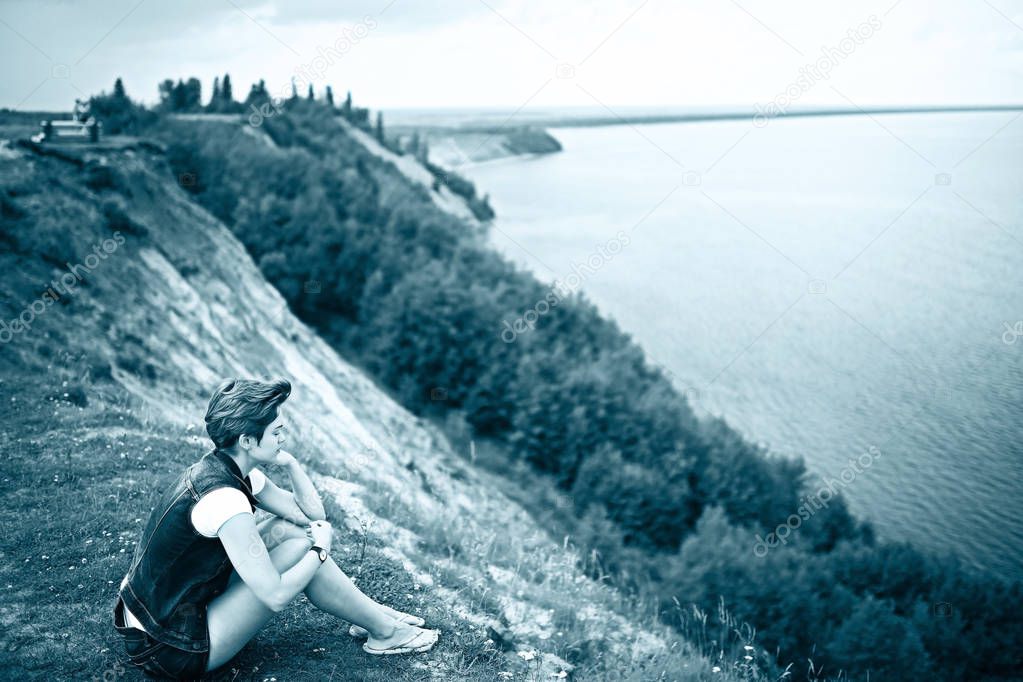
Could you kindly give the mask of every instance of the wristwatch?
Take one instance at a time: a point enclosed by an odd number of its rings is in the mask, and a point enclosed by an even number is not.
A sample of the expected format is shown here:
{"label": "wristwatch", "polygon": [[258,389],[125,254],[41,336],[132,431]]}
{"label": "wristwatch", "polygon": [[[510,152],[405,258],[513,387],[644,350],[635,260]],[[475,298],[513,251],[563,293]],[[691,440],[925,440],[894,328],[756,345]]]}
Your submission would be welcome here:
{"label": "wristwatch", "polygon": [[327,549],[314,545],[309,549],[316,552],[319,559],[321,563],[325,562],[329,556]]}

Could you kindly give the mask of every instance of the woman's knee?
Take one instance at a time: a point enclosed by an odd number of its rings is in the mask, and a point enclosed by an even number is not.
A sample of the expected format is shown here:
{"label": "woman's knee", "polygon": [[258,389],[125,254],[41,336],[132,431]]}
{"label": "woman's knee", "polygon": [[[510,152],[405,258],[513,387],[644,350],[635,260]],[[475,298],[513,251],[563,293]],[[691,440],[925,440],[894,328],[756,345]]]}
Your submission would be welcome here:
{"label": "woman's knee", "polygon": [[272,517],[259,524],[259,531],[264,543],[268,549],[275,547],[286,541],[297,539],[309,539],[306,530],[287,520],[279,517]]}
{"label": "woman's knee", "polygon": [[282,571],[289,569],[300,561],[312,546],[312,540],[304,536],[300,538],[290,538],[281,542],[270,554],[271,560],[277,570]]}

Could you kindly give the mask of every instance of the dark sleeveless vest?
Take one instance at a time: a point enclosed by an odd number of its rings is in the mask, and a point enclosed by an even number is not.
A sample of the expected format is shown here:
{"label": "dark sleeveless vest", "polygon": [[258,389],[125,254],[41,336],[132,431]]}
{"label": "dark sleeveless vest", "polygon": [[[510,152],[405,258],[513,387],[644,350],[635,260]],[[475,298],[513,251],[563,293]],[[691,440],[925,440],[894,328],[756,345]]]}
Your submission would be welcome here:
{"label": "dark sleeveless vest", "polygon": [[[243,491],[254,510],[256,502],[251,492],[251,482],[227,454],[215,448],[190,467],[162,495],[150,516],[134,553],[130,568],[118,596],[154,639],[177,648],[195,652],[209,651],[209,639],[206,621],[206,604],[224,590],[233,568],[219,538],[208,538],[199,534],[191,524],[190,517],[193,507],[203,495],[218,488],[229,487]],[[119,602],[115,607],[115,624],[118,620]]]}

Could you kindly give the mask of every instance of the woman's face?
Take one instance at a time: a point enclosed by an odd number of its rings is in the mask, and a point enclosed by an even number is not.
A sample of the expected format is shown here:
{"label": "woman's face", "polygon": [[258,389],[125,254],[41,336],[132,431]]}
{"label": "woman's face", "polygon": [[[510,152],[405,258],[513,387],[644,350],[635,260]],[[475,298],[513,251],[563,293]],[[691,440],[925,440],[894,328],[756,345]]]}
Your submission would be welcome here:
{"label": "woman's face", "polygon": [[282,410],[278,410],[278,415],[266,428],[259,443],[256,443],[256,438],[246,437],[242,440],[242,445],[253,460],[264,463],[273,463],[280,452],[287,438],[286,434],[287,430]]}

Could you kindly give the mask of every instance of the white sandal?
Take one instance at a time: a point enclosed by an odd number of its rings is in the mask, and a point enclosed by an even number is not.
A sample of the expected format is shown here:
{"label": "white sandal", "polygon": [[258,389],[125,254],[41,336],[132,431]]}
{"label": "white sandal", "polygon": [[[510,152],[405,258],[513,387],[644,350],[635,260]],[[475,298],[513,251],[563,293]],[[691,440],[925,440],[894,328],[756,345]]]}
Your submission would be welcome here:
{"label": "white sandal", "polygon": [[[401,623],[418,627],[425,626],[425,621],[423,618],[409,614],[402,614],[397,620]],[[368,630],[357,625],[353,624],[348,631],[350,636],[358,638],[364,638],[369,636]]]}
{"label": "white sandal", "polygon": [[411,653],[420,653],[428,651],[435,645],[439,638],[439,631],[435,630],[418,629],[412,636],[401,644],[393,645],[384,649],[380,649],[370,646],[368,642],[363,644],[364,651],[372,655],[393,655]]}

